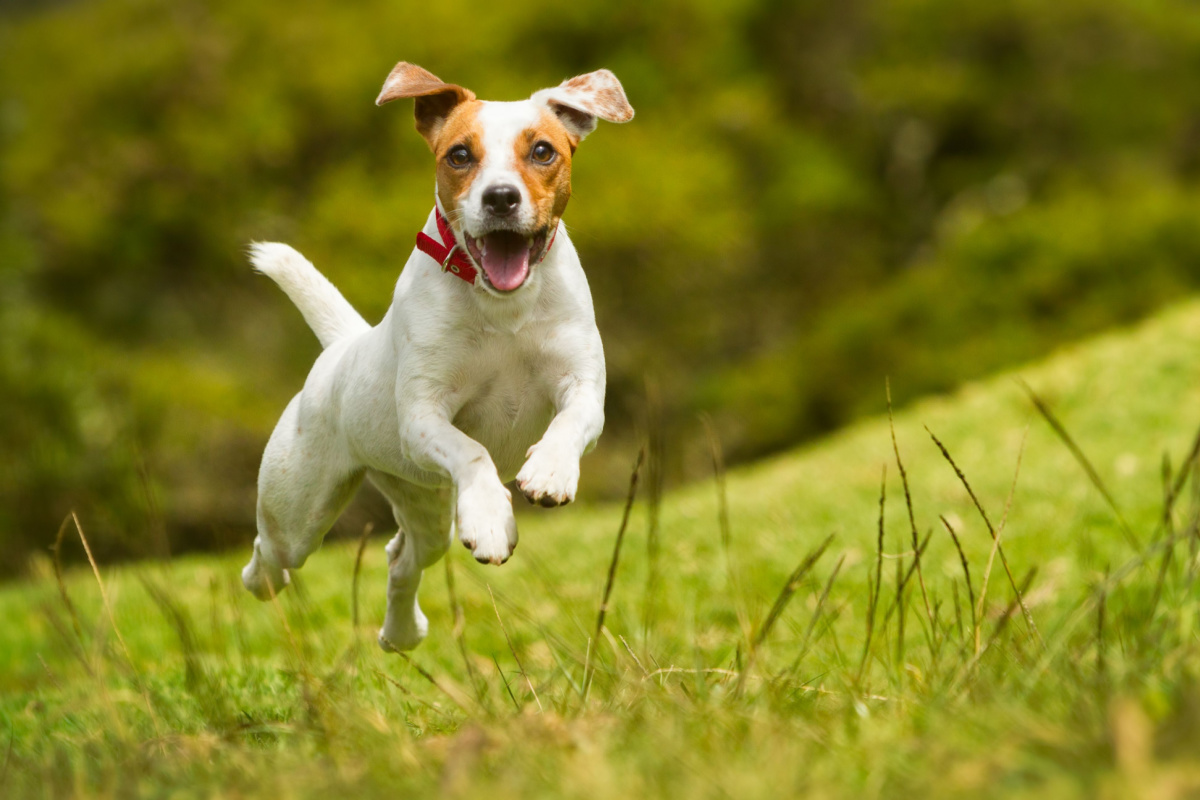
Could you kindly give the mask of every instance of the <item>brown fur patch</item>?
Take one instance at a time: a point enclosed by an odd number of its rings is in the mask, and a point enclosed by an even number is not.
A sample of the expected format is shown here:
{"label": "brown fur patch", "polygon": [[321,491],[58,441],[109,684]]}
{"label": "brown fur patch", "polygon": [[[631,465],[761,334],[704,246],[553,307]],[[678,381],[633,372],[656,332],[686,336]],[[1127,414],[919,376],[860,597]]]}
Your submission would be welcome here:
{"label": "brown fur patch", "polygon": [[[571,158],[576,142],[556,116],[548,111],[542,111],[537,123],[517,136],[514,142],[514,164],[528,190],[535,213],[535,228],[550,228],[562,216],[570,196]],[[451,218],[468,192],[484,158],[483,137],[478,118],[482,103],[473,99],[455,107],[430,143],[437,161],[437,194],[442,207]],[[539,141],[549,142],[558,153],[552,163],[543,165],[531,160],[532,147]],[[445,158],[451,149],[461,145],[467,147],[472,155],[473,163],[463,168],[454,168]]]}
{"label": "brown fur patch", "polygon": [[[536,215],[536,228],[548,227],[560,218],[570,197],[571,157],[576,143],[555,115],[547,111],[542,111],[538,123],[522,132],[514,142],[516,167],[529,192]],[[550,164],[541,164],[531,159],[531,151],[538,141],[545,141],[553,146],[558,154]]]}
{"label": "brown fur patch", "polygon": [[[469,100],[454,108],[429,143],[436,159],[437,191],[442,207],[448,215],[453,216],[460,200],[464,197],[477,174],[484,156],[478,115],[483,103],[477,100]],[[467,146],[472,155],[472,164],[462,168],[454,168],[445,158],[449,150],[459,145]]]}

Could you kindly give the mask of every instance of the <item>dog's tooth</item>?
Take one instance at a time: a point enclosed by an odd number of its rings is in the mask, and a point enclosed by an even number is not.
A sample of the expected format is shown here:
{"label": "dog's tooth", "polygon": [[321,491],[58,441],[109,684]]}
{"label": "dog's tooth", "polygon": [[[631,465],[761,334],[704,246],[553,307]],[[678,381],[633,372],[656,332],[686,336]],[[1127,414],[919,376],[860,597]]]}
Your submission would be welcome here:
{"label": "dog's tooth", "polygon": [[476,246],[481,252],[485,252],[485,244],[483,238],[476,238]]}

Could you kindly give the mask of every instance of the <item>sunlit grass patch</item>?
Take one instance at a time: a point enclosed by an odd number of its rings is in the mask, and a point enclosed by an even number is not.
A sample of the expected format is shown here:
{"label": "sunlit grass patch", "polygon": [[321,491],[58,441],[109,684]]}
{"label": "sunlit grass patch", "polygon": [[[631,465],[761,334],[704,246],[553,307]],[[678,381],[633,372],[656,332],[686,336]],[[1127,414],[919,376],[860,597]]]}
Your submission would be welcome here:
{"label": "sunlit grass patch", "polygon": [[[429,640],[406,657],[385,656],[373,643],[384,605],[383,537],[341,544],[320,551],[277,600],[261,604],[242,590],[237,573],[246,553],[66,573],[60,584],[49,556],[35,577],[0,590],[0,670],[3,764],[0,791],[6,795],[347,796],[397,795],[767,797],[796,794],[871,797],[923,795],[1180,796],[1200,788],[1200,589],[1197,585],[1200,507],[1195,443],[1200,414],[1200,307],[1192,303],[1132,332],[1110,336],[1021,372],[1035,398],[1009,375],[899,412],[849,429],[810,448],[725,475],[714,442],[714,478],[646,503],[656,456],[650,448],[634,506],[599,506],[525,515],[517,557],[501,569],[477,566],[456,549],[426,576],[421,599],[432,626]],[[72,521],[62,546],[82,545]]]}

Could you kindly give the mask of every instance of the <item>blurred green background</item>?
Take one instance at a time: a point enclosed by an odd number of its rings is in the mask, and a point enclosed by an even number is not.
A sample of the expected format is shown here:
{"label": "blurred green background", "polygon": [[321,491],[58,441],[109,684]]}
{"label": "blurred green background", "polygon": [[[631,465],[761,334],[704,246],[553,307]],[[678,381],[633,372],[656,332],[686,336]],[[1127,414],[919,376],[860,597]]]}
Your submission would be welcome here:
{"label": "blurred green background", "polygon": [[[372,99],[396,60],[413,61],[490,99],[512,99],[601,66],[617,72],[638,114],[629,126],[603,126],[580,147],[567,219],[591,282],[609,363],[608,429],[584,471],[585,498],[620,493],[636,443],[653,430],[671,482],[706,474],[709,461],[699,415],[709,415],[732,462],[777,451],[883,408],[885,375],[898,402],[946,389],[1173,302],[1200,286],[1200,8],[1183,0],[791,2],[720,0],[625,5],[599,0],[515,4],[142,0],[5,4],[0,27],[0,572],[17,573],[75,508],[101,557],[140,557],[248,543],[252,535],[255,472],[266,436],[318,353],[317,343],[283,293],[248,269],[243,249],[250,240],[286,240],[311,258],[370,320],[379,319],[433,198],[432,163],[405,104],[376,109]],[[388,517],[382,503],[367,495],[340,525],[343,534]]]}

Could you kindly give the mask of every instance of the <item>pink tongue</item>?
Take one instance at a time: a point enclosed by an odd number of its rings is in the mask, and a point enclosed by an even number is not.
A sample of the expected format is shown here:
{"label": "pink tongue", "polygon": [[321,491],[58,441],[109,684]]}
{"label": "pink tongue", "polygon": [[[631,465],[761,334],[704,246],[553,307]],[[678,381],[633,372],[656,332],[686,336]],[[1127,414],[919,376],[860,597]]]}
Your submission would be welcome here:
{"label": "pink tongue", "polygon": [[485,246],[482,261],[482,265],[491,284],[500,291],[511,291],[521,286],[529,272],[529,247],[526,239],[518,234],[510,232],[494,232],[483,236]]}

